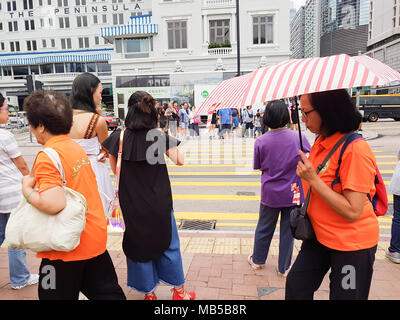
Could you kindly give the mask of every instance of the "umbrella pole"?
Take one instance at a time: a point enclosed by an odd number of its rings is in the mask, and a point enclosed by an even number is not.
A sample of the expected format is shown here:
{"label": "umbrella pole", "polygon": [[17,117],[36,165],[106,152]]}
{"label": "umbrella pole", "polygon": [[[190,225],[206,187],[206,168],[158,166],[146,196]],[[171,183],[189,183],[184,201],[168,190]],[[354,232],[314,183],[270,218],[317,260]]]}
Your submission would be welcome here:
{"label": "umbrella pole", "polygon": [[304,151],[303,146],[302,139],[301,128],[299,112],[299,107],[298,100],[297,96],[295,97],[294,98],[294,99],[296,110],[297,115],[298,119],[298,126],[300,145],[301,151]]}

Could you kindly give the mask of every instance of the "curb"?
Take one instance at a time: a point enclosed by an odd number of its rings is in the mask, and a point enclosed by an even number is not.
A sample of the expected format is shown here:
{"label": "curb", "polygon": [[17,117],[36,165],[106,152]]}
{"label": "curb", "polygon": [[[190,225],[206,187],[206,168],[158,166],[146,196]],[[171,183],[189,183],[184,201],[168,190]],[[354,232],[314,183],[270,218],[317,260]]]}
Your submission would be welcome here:
{"label": "curb", "polygon": [[374,139],[378,137],[378,133],[377,132],[369,131],[358,131],[358,133],[362,135],[366,140],[370,140]]}

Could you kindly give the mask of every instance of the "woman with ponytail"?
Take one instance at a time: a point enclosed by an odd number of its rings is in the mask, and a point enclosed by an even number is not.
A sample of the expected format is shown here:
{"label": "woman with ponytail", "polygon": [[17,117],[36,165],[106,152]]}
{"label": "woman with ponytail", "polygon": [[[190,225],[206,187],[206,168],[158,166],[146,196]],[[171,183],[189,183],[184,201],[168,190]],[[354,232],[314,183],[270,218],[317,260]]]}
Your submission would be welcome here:
{"label": "woman with ponytail", "polygon": [[[156,300],[155,289],[160,281],[173,286],[173,300],[193,300],[195,296],[194,292],[189,292],[184,289],[184,277],[180,247],[180,243],[173,210],[172,194],[168,172],[164,157],[164,153],[177,165],[183,165],[183,156],[177,148],[180,142],[157,128],[158,115],[153,97],[145,92],[139,91],[132,94],[128,102],[128,111],[125,121],[126,129],[123,136],[122,161],[119,185],[119,199],[126,227],[122,244],[123,250],[127,258],[127,286],[145,294],[145,300]],[[120,131],[116,131],[102,144],[109,152],[111,168],[115,173],[120,139]]]}

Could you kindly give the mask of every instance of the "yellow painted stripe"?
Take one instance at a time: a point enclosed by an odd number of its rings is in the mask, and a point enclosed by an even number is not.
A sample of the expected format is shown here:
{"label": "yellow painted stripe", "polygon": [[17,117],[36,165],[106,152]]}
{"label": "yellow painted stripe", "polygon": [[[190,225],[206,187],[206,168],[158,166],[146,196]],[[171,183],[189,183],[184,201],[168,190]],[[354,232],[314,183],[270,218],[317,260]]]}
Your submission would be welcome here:
{"label": "yellow painted stripe", "polygon": [[169,171],[169,175],[174,176],[191,176],[189,175],[196,176],[209,175],[216,176],[220,176],[235,175],[239,176],[248,175],[260,175],[261,173],[256,171],[254,172],[242,172],[238,171],[238,172],[233,171],[223,172],[213,172],[215,171],[208,172],[210,171],[204,172],[197,172]]}
{"label": "yellow painted stripe", "polygon": [[378,155],[374,157],[377,158],[393,158],[397,159],[397,156],[393,155]]}
{"label": "yellow painted stripe", "polygon": [[397,165],[398,162],[397,161],[395,162],[377,162],[377,165]]}
{"label": "yellow painted stripe", "polygon": [[[253,159],[252,157],[234,157],[236,158],[228,157],[217,157],[211,156],[209,157],[194,158],[186,157],[184,159],[185,163],[194,162],[198,162],[205,161],[209,162],[226,161],[234,162],[237,161],[247,161],[250,163],[252,162],[249,162],[254,160]],[[171,161],[167,161],[167,164],[172,163]]]}
{"label": "yellow painted stripe", "polygon": [[[184,175],[182,176],[189,175],[197,176],[206,175],[222,176],[231,175],[236,175],[240,176],[247,175],[261,175],[261,172],[256,171],[252,172],[229,171],[227,172],[213,172],[215,171],[209,172],[194,172],[174,171],[169,171],[170,176],[171,175]],[[381,170],[379,171],[383,174],[393,174],[394,170]]]}
{"label": "yellow painted stripe", "polygon": [[219,146],[217,145],[213,145],[209,144],[211,145],[205,145],[193,146],[187,147],[185,146],[179,149],[182,151],[202,150],[215,150],[219,149],[222,150],[226,150],[231,151],[229,150],[240,151],[244,150],[249,151],[254,151],[254,146],[249,147],[245,146],[237,145],[223,145]]}
{"label": "yellow painted stripe", "polygon": [[[216,167],[245,167],[247,166],[252,167],[246,164],[195,164],[191,165],[189,164],[185,164],[184,167],[194,167],[192,168],[199,167],[211,167],[209,168]],[[175,167],[179,167],[181,166],[173,165],[167,165],[167,166],[172,168]]]}
{"label": "yellow painted stripe", "polygon": [[[208,200],[229,201],[260,201],[260,196],[256,195],[257,196],[239,195],[230,195],[208,194],[174,194],[173,197],[174,200]],[[388,195],[388,202],[393,202],[393,195]]]}
{"label": "yellow painted stripe", "polygon": [[[257,225],[257,223],[231,223],[233,222],[227,223],[221,223],[217,222],[216,225],[216,226],[221,227],[227,226],[236,227],[256,227]],[[275,225],[278,227],[279,227],[279,224]]]}
{"label": "yellow painted stripe", "polygon": [[[235,221],[258,221],[259,213],[239,213],[221,212],[217,213],[211,212],[174,212],[174,214],[177,219],[198,220],[221,220],[226,221],[230,220]],[[393,216],[381,216],[377,218],[380,223],[391,223]],[[281,220],[279,216],[278,221]]]}
{"label": "yellow painted stripe", "polygon": [[224,220],[245,221],[258,221],[259,213],[222,213],[200,212],[174,212],[175,218],[179,219],[198,220]]}
{"label": "yellow painted stripe", "polygon": [[[230,181],[222,182],[209,182],[205,181],[197,182],[190,182],[184,181],[186,182],[171,181],[171,185],[174,186],[206,186],[217,187],[222,186],[220,187],[233,186],[261,186],[261,182],[228,182]],[[386,185],[390,185],[390,181],[384,181],[385,186]]]}
{"label": "yellow painted stripe", "polygon": [[[256,227],[257,225],[257,223],[253,223],[237,222],[238,223],[232,222],[218,222],[217,220],[216,225],[218,227]],[[380,224],[379,229],[391,229],[391,226],[385,225],[381,225]],[[277,223],[276,225],[279,229],[280,225],[281,224]],[[179,227],[181,223],[177,222],[177,226]],[[196,220],[198,220],[197,218]]]}
{"label": "yellow painted stripe", "polygon": [[[257,225],[257,223],[245,223],[241,222],[237,223],[233,222],[216,222],[216,226],[219,227],[256,227]],[[391,226],[384,225],[380,225],[379,228],[382,229],[391,229]],[[178,227],[182,224],[180,222],[176,222],[177,227]],[[276,225],[279,229],[280,225],[281,224],[277,223]]]}
{"label": "yellow painted stripe", "polygon": [[260,196],[249,196],[245,195],[241,196],[235,195],[228,195],[208,194],[174,194],[173,196],[173,200],[204,200],[235,201],[260,201]]}
{"label": "yellow painted stripe", "polygon": [[240,152],[222,152],[224,153],[218,152],[214,152],[210,151],[212,152],[183,152],[184,156],[189,156],[187,155],[200,157],[219,156],[236,156],[236,155],[239,156],[248,157],[246,156],[252,157],[253,155],[253,153]]}
{"label": "yellow painted stripe", "polygon": [[205,181],[195,182],[184,182],[172,181],[171,184],[173,186],[212,186],[216,187],[220,186],[224,187],[229,186],[261,186],[260,182],[210,182]]}
{"label": "yellow painted stripe", "polygon": [[[225,222],[221,223],[217,222],[216,225],[216,226],[221,227],[225,226],[236,227],[255,227],[258,225],[255,223],[243,223]],[[379,228],[382,229],[391,229],[391,226],[384,225],[380,225]],[[279,224],[275,225],[278,227],[281,225]]]}

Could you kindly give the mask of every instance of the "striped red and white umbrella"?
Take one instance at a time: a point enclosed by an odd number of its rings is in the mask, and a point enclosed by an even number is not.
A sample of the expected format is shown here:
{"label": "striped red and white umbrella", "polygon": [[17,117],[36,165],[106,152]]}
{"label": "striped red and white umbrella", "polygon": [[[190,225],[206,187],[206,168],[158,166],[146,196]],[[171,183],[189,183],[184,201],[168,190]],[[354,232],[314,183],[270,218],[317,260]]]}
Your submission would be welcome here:
{"label": "striped red and white umbrella", "polygon": [[215,109],[232,108],[240,108],[241,98],[243,98],[245,92],[248,87],[249,82],[251,73],[245,75],[222,81],[210,94],[196,111],[196,114],[208,114],[212,113]]}
{"label": "striped red and white umbrella", "polygon": [[269,101],[296,96],[309,93],[366,86],[374,86],[385,85],[394,81],[400,81],[400,74],[380,61],[365,55],[353,57],[345,54],[331,56],[288,60],[275,65],[260,68],[249,74],[221,82],[212,92],[197,111],[197,114],[208,114],[208,110],[213,109],[234,108],[242,108],[249,105],[259,104]]}
{"label": "striped red and white umbrella", "polygon": [[365,55],[352,57],[346,54],[334,55],[335,56],[300,59],[292,59],[278,65],[258,69],[253,72],[248,86],[240,104],[244,106],[296,96],[309,93],[366,86],[374,86],[385,85],[391,82],[400,80],[400,74],[388,66],[377,60]]}

